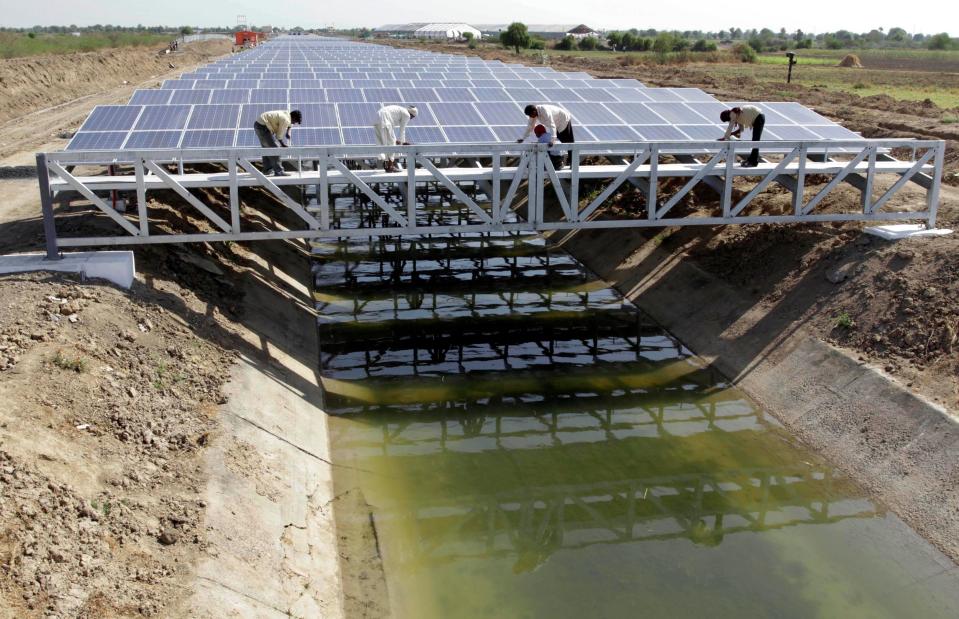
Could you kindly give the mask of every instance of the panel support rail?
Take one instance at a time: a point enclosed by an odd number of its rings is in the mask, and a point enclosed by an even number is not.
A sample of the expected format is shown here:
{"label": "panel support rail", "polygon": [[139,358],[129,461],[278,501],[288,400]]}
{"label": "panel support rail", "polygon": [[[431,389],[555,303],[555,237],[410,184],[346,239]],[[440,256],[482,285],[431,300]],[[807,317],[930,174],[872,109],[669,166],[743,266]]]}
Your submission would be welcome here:
{"label": "panel support rail", "polygon": [[[842,141],[577,143],[556,145],[570,164],[556,170],[545,145],[492,143],[397,146],[390,149],[408,169],[391,173],[376,168],[380,146],[293,147],[278,149],[246,148],[202,150],[80,151],[41,153],[36,156],[47,256],[55,260],[63,247],[135,245],[139,244],[455,233],[460,232],[523,231],[836,221],[924,221],[929,229],[935,227],[945,150],[944,141],[883,139]],[[148,193],[162,190],[182,197],[182,208],[210,223],[206,232],[157,232],[151,226]],[[116,234],[92,236],[61,236],[57,229],[58,205],[80,200],[92,205],[83,215],[111,219]],[[244,222],[241,209],[245,193],[255,188],[275,199],[276,208],[291,211],[283,226],[265,230],[263,221]],[[367,228],[339,228],[332,197],[347,190],[360,193],[377,216],[366,218]],[[455,224],[426,215],[425,203],[429,192],[440,187],[466,214]],[[756,199],[775,183],[794,194],[787,209],[774,211]],[[293,171],[283,177],[265,177],[252,162],[265,155],[279,155]],[[702,184],[717,200],[707,214],[683,206],[688,196]],[[639,189],[642,200],[615,211],[603,207],[626,189]],[[104,198],[111,192],[126,192],[138,208],[120,213]],[[764,156],[758,167],[744,168],[738,163],[755,146]],[[222,202],[207,201],[195,189],[221,189]],[[860,192],[856,200],[836,194],[841,185]],[[905,192],[908,186],[925,192],[924,199]],[[72,229],[77,230],[77,209],[71,209]],[[312,195],[307,206],[301,206],[300,198]],[[895,153],[907,153],[905,161],[892,157]]]}

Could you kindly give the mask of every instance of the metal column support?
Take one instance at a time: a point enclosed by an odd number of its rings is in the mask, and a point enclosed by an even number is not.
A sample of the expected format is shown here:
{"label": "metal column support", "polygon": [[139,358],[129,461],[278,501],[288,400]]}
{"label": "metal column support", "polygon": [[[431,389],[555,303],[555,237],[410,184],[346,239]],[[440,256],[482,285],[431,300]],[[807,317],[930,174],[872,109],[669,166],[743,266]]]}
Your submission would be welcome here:
{"label": "metal column support", "polygon": [[36,163],[43,219],[43,223],[46,245],[46,259],[51,260],[61,259],[58,247],[53,208],[53,198],[49,185],[49,172],[47,166],[47,155],[39,152],[36,156]]}

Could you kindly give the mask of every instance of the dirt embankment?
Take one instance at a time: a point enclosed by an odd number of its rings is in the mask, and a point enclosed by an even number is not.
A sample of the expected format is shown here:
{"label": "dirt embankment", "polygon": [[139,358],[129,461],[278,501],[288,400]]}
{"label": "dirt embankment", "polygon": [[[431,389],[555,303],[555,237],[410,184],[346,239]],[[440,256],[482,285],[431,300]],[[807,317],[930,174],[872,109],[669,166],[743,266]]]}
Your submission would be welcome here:
{"label": "dirt embankment", "polygon": [[199,464],[216,426],[216,409],[232,355],[211,341],[211,325],[200,312],[191,325],[171,310],[193,296],[185,289],[162,293],[138,284],[131,293],[95,283],[77,285],[68,277],[33,275],[0,278],[0,466],[0,608],[0,617],[92,617],[154,615],[182,594],[196,556],[205,547],[203,488]]}
{"label": "dirt embankment", "polygon": [[175,54],[161,55],[158,49],[122,48],[93,52],[0,60],[0,124],[31,112],[52,107],[74,99],[106,90],[125,83],[137,83],[169,73],[171,63],[176,67],[191,65],[229,53],[231,46],[228,40],[201,42],[185,46]]}

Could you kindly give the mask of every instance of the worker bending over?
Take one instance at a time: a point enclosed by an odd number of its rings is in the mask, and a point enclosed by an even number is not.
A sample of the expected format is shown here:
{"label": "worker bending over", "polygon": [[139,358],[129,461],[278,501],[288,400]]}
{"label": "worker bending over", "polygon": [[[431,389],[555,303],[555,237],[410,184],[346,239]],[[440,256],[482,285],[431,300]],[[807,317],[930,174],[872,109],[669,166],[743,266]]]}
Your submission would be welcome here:
{"label": "worker bending over", "polygon": [[[537,138],[537,142],[554,146],[555,140],[542,124],[537,124],[534,129],[534,134]],[[554,169],[559,170],[564,167],[564,155],[558,150],[549,149],[547,152]]]}
{"label": "worker bending over", "polygon": [[516,141],[520,143],[532,134],[537,124],[542,124],[551,137],[550,147],[557,141],[564,143],[574,143],[572,124],[572,116],[568,111],[561,107],[549,104],[541,104],[539,105],[527,105],[524,110],[524,114],[529,117],[529,122],[526,130],[521,138]]}
{"label": "worker bending over", "polygon": [[[746,127],[752,129],[751,141],[760,141],[765,122],[765,116],[757,106],[745,105],[741,107],[736,107],[720,112],[720,121],[729,123],[724,135],[719,141],[728,141],[732,135],[739,139],[742,131]],[[753,148],[746,162],[742,163],[742,167],[758,167],[759,152],[758,148]]]}
{"label": "worker bending over", "polygon": [[[300,110],[287,111],[283,110],[275,110],[262,113],[254,124],[254,129],[262,147],[266,148],[287,147],[291,138],[291,126],[295,124],[299,125],[303,119]],[[264,171],[267,175],[282,176],[288,175],[283,169],[278,156],[268,156],[264,155],[262,159]]]}
{"label": "worker bending over", "polygon": [[[377,113],[377,119],[373,127],[376,135],[377,143],[382,146],[408,145],[405,132],[407,125],[417,114],[417,108],[413,106],[388,105],[380,108]],[[379,155],[386,172],[394,172],[398,171],[395,161],[395,152],[384,152]]]}

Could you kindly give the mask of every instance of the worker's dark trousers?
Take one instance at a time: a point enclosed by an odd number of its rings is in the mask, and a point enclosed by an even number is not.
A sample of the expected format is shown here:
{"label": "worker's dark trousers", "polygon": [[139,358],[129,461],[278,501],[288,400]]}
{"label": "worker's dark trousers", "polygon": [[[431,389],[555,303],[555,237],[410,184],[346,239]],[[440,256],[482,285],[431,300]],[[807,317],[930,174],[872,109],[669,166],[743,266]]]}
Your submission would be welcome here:
{"label": "worker's dark trousers", "polygon": [[[759,114],[754,121],[752,128],[752,135],[751,137],[752,141],[760,141],[765,123],[765,118],[764,114]],[[749,165],[754,166],[758,165],[759,153],[759,149],[753,148],[747,161]]]}
{"label": "worker's dark trousers", "polygon": [[566,128],[561,131],[559,131],[556,137],[559,142],[566,143],[574,143],[574,140],[572,122],[570,121]]}
{"label": "worker's dark trousers", "polygon": [[[264,125],[259,122],[254,122],[254,129],[257,136],[262,147],[269,148],[278,148],[280,145],[271,131]],[[272,171],[282,173],[283,169],[278,156],[263,156],[262,160],[265,173]]]}

